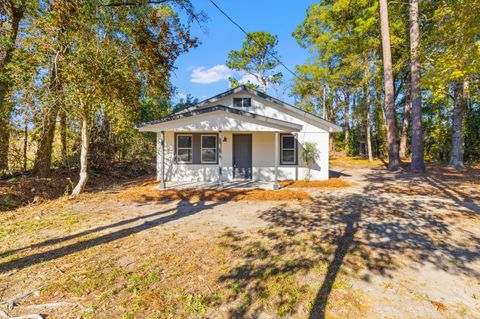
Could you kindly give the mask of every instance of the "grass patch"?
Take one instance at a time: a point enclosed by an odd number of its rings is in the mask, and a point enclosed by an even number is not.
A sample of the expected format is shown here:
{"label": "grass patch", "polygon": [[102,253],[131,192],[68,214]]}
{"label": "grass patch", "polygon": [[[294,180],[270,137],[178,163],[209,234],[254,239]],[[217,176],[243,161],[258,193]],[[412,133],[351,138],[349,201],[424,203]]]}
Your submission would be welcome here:
{"label": "grass patch", "polygon": [[338,156],[334,156],[330,158],[330,165],[333,166],[348,168],[372,168],[384,166],[384,164],[381,160],[377,158],[373,159],[373,161],[369,161],[368,158],[361,157],[357,156],[357,157]]}

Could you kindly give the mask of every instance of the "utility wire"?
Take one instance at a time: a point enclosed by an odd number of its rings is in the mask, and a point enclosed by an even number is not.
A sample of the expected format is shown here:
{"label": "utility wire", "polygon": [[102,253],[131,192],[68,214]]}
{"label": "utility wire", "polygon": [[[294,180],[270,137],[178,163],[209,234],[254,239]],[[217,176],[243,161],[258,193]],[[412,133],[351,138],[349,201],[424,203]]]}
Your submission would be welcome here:
{"label": "utility wire", "polygon": [[[209,0],[212,4],[214,6],[232,23],[238,28],[248,37],[254,41],[257,45],[261,46],[261,44],[256,41],[253,37],[249,37],[248,32],[240,25],[235,21],[223,10],[212,0]],[[301,80],[298,76],[277,57],[273,54],[268,51],[266,52],[274,59],[297,79]]]}

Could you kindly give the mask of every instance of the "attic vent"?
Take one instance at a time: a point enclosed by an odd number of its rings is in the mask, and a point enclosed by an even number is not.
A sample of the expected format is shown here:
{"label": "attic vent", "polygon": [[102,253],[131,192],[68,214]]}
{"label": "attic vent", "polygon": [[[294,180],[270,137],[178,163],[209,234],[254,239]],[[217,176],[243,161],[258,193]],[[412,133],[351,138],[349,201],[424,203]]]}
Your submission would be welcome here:
{"label": "attic vent", "polygon": [[251,98],[233,98],[233,106],[236,107],[250,107],[251,105]]}

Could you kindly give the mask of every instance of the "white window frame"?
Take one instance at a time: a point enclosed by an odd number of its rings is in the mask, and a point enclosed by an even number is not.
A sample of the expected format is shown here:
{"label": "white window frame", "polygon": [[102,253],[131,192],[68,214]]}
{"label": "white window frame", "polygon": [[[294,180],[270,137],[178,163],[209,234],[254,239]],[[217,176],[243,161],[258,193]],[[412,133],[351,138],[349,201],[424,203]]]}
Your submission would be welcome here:
{"label": "white window frame", "polygon": [[[297,165],[297,142],[295,136],[292,134],[282,134],[280,137],[281,141],[280,152],[280,164],[283,165]],[[283,156],[283,151],[285,150],[293,150],[294,152],[294,157],[293,161],[284,161]],[[284,148],[283,144],[284,142],[284,137],[291,137],[294,139],[294,143],[293,148]]]}
{"label": "white window frame", "polygon": [[[177,134],[176,137],[176,148],[175,152],[176,156],[176,162],[179,163],[184,163],[189,164],[193,163],[193,135],[191,134]],[[190,161],[183,161],[179,159],[178,150],[180,149],[185,150],[190,150],[191,152],[191,156]],[[191,147],[189,148],[183,147],[179,147],[179,143],[178,139],[182,136],[187,136],[191,138]]]}
{"label": "white window frame", "polygon": [[[200,143],[201,148],[200,157],[201,163],[204,164],[202,163],[208,164],[217,163],[218,155],[218,136],[215,134],[201,134]],[[203,145],[203,137],[205,136],[213,136],[215,139],[215,147],[213,148],[204,148]],[[214,149],[215,151],[215,157],[214,161],[204,161],[203,158],[203,151],[204,149],[209,150]]]}
{"label": "white window frame", "polygon": [[[235,107],[240,107],[244,108],[251,107],[252,105],[252,98],[250,97],[234,97],[232,101],[232,105]],[[243,105],[239,106],[235,106],[235,102],[233,101],[236,99],[241,99],[242,103],[241,104]],[[250,106],[246,106],[244,105],[244,101],[245,99],[249,99],[250,101]]]}

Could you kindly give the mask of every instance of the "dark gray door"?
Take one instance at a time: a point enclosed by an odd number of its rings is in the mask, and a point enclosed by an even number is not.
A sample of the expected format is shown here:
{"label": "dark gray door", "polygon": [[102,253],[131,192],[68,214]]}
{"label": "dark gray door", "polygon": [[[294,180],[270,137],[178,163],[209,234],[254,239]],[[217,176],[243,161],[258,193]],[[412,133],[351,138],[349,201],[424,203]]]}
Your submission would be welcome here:
{"label": "dark gray door", "polygon": [[233,134],[233,177],[243,179],[252,179],[252,134]]}

